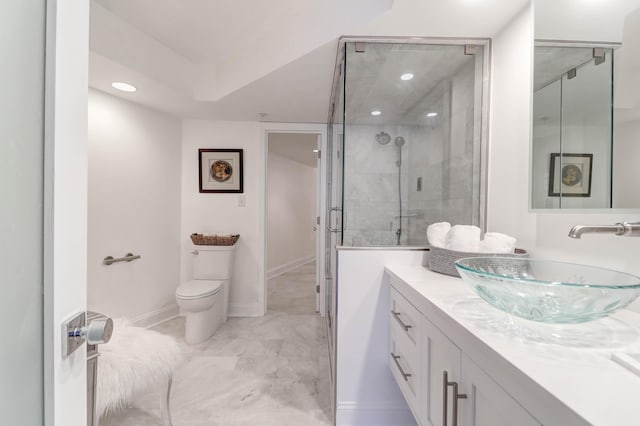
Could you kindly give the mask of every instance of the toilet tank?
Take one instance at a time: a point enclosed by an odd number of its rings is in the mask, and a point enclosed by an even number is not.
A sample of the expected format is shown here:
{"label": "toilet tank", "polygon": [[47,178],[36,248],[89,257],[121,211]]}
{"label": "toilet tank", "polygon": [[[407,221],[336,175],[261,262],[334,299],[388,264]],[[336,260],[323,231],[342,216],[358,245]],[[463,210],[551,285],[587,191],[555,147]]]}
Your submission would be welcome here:
{"label": "toilet tank", "polygon": [[230,280],[232,276],[235,245],[231,246],[211,246],[201,245],[199,246],[194,246],[190,249],[193,269],[193,279],[203,279]]}

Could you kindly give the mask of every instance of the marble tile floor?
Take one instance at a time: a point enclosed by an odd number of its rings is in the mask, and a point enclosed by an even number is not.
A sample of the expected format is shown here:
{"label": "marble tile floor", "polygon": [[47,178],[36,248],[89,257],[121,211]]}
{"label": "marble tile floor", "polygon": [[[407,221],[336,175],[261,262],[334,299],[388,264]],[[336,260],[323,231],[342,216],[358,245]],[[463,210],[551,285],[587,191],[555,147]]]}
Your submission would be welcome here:
{"label": "marble tile floor", "polygon": [[281,312],[291,314],[314,314],[316,311],[316,262],[311,262],[269,280],[267,284],[267,308],[269,312]]}
{"label": "marble tile floor", "polygon": [[[173,426],[231,426],[242,425],[265,426],[299,426],[331,425],[329,393],[329,363],[324,319],[314,313],[304,314],[281,312],[277,306],[263,317],[251,318],[230,318],[210,340],[198,345],[188,346],[184,341],[184,318],[178,317],[154,327],[156,331],[174,336],[183,346],[187,361],[175,372],[171,400]],[[163,391],[160,387],[136,398],[132,406],[101,420],[100,426],[150,426],[161,425],[159,402]],[[312,306],[315,311],[315,300]]]}

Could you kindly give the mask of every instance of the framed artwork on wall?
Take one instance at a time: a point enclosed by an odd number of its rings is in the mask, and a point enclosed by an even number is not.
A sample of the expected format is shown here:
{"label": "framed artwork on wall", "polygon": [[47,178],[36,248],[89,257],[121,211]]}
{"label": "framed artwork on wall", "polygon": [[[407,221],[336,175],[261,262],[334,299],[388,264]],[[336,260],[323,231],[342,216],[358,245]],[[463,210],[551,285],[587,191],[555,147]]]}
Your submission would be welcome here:
{"label": "framed artwork on wall", "polygon": [[576,197],[591,197],[591,188],[592,166],[593,154],[583,154],[551,153],[550,162],[549,184],[548,195],[551,196]]}
{"label": "framed artwork on wall", "polygon": [[243,149],[199,149],[199,193],[243,193]]}

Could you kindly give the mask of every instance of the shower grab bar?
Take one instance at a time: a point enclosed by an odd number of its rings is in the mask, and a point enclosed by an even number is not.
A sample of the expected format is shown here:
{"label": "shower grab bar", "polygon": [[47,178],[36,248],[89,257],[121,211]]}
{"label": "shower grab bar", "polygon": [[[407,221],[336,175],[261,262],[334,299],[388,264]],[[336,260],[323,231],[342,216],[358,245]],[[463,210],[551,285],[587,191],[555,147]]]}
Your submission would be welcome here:
{"label": "shower grab bar", "polygon": [[103,259],[103,264],[107,266],[117,262],[122,262],[124,261],[129,262],[141,258],[141,255],[135,255],[131,253],[127,253],[124,257],[119,258],[115,258],[112,256],[108,256]]}
{"label": "shower grab bar", "polygon": [[403,218],[408,218],[417,217],[420,215],[418,214],[409,214],[411,215],[406,215],[394,216],[394,219]]}

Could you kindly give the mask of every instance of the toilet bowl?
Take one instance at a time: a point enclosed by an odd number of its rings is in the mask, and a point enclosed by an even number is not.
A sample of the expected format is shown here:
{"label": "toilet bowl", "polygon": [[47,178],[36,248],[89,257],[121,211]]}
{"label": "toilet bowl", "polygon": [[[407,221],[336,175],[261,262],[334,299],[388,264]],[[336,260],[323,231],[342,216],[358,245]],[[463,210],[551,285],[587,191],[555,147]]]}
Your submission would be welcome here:
{"label": "toilet bowl", "polygon": [[186,319],[185,332],[185,341],[189,344],[195,344],[200,343],[208,339],[220,326],[224,322],[222,306],[224,302],[223,286],[223,282],[219,280],[191,280],[180,285],[175,292],[177,304],[185,315]]}
{"label": "toilet bowl", "polygon": [[175,294],[177,303],[186,319],[185,330],[185,339],[188,344],[195,344],[203,342],[212,336],[215,332],[227,319],[230,285],[233,267],[233,256],[235,246],[193,246],[189,251],[190,263],[193,279],[182,283],[176,290]]}

